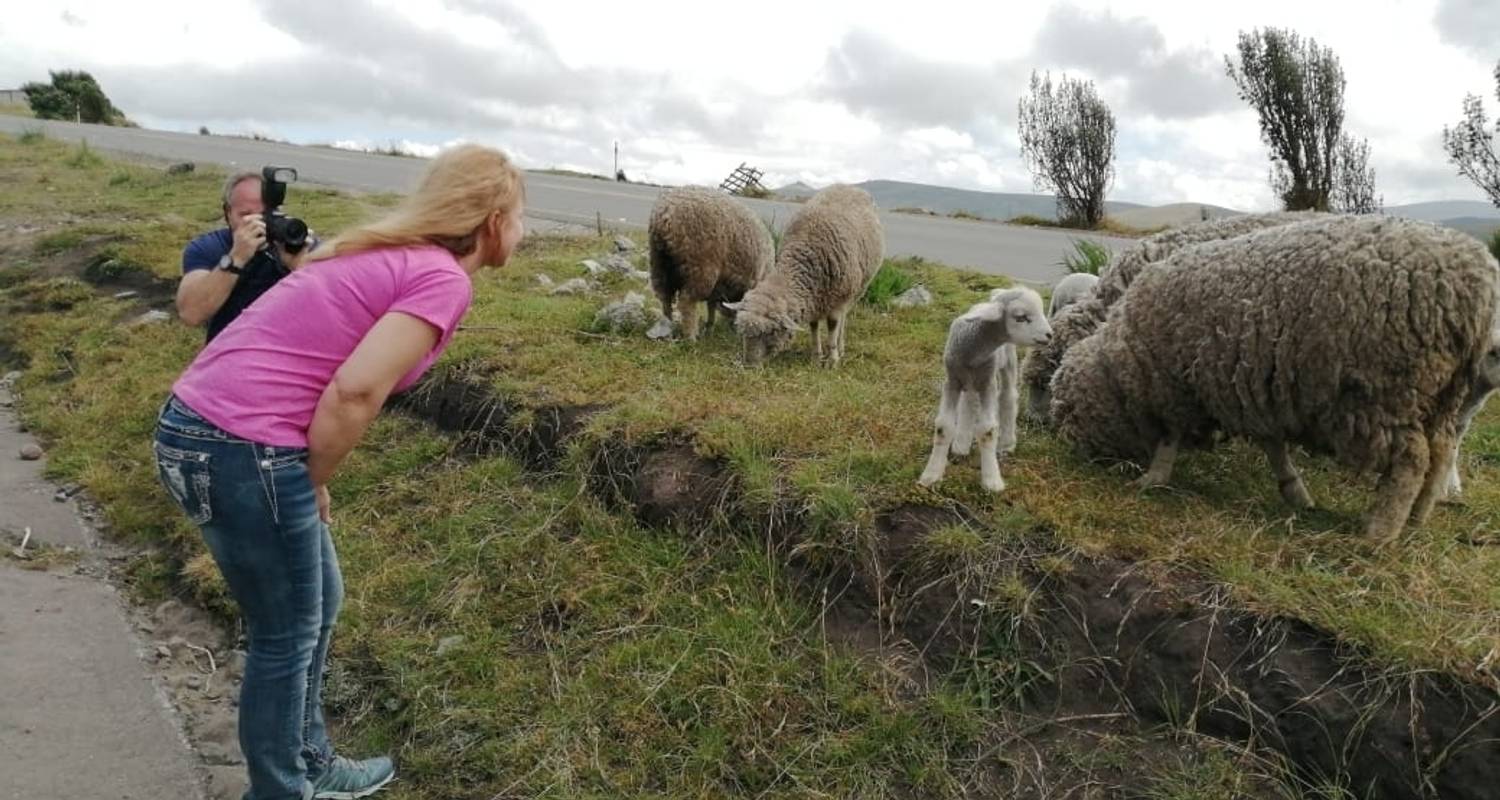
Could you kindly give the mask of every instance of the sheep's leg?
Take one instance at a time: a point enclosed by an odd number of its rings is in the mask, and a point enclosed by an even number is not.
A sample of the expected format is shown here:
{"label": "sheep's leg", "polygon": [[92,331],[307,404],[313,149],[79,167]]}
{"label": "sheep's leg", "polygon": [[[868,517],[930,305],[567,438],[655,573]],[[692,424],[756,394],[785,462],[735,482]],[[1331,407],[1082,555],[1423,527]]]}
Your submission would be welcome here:
{"label": "sheep's leg", "polygon": [[975,427],[978,421],[979,413],[979,396],[970,390],[962,393],[958,406],[957,428],[950,450],[953,455],[966,456],[970,453],[975,436]]}
{"label": "sheep's leg", "polygon": [[1365,536],[1376,543],[1383,544],[1393,541],[1398,537],[1413,509],[1417,495],[1421,492],[1429,464],[1429,449],[1427,439],[1418,432],[1407,430],[1396,437],[1392,458],[1376,489],[1376,500],[1366,519]]}
{"label": "sheep's leg", "polygon": [[1049,393],[1044,389],[1034,386],[1028,386],[1027,412],[1029,419],[1046,424],[1049,420],[1049,408],[1050,400]]}
{"label": "sheep's leg", "polygon": [[1301,476],[1291,459],[1286,442],[1280,439],[1263,441],[1262,445],[1277,481],[1280,494],[1286,503],[1294,508],[1301,509],[1312,508],[1313,502]]}
{"label": "sheep's leg", "polygon": [[933,445],[927,464],[918,481],[923,486],[932,486],[941,480],[947,467],[947,455],[953,439],[958,420],[958,407],[962,392],[962,387],[958,382],[950,378],[944,384],[934,426]]}
{"label": "sheep's leg", "polygon": [[716,312],[719,306],[717,302],[711,300],[707,302],[705,330],[711,331],[715,325]]}
{"label": "sheep's leg", "polygon": [[662,307],[662,312],[665,319],[670,323],[673,318],[673,304],[674,296],[673,292],[663,291],[657,294]]}
{"label": "sheep's leg", "polygon": [[841,316],[827,317],[826,324],[829,330],[830,350],[829,367],[837,367],[841,362],[843,350],[843,342],[844,326]]}
{"label": "sheep's leg", "polygon": [[1428,441],[1429,460],[1421,488],[1414,501],[1409,520],[1415,527],[1425,523],[1435,504],[1443,495],[1452,470],[1457,450],[1458,438],[1450,428],[1437,431]]}
{"label": "sheep's leg", "polygon": [[1141,489],[1164,486],[1169,482],[1178,452],[1179,446],[1178,438],[1173,438],[1159,442],[1148,470],[1139,478],[1135,481],[1135,485]]}
{"label": "sheep's leg", "polygon": [[810,325],[814,346],[814,352],[817,360],[821,363],[824,359],[824,350],[822,334],[820,329],[818,319],[813,319]]}
{"label": "sheep's leg", "polygon": [[1002,360],[998,370],[998,406],[997,410],[999,451],[1003,455],[1014,453],[1017,443],[1016,423],[1019,410],[1019,372],[1016,354],[1012,348],[1008,358]]}
{"label": "sheep's leg", "polygon": [[979,408],[980,414],[977,436],[981,473],[981,486],[992,493],[1004,490],[1004,482],[1001,476],[997,454],[999,433],[997,416],[999,401],[999,387],[993,375],[979,391]]}
{"label": "sheep's leg", "polygon": [[1459,502],[1462,492],[1462,485],[1460,473],[1460,455],[1462,443],[1474,418],[1482,408],[1488,393],[1477,398],[1471,398],[1463,410],[1457,434],[1454,440],[1453,451],[1443,490],[1443,499],[1452,502]]}
{"label": "sheep's leg", "polygon": [[696,340],[699,334],[698,323],[698,302],[684,302],[680,306],[682,336],[689,340]]}

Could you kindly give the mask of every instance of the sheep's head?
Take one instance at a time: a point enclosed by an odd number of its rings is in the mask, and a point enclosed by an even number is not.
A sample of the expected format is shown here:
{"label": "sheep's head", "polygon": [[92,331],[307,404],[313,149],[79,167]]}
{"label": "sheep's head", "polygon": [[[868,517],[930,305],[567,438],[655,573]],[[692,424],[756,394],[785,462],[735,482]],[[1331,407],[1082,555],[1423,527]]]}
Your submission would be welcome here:
{"label": "sheep's head", "polygon": [[1101,333],[1081,340],[1067,351],[1051,382],[1050,417],[1058,433],[1091,457],[1146,462],[1153,453],[1156,441],[1143,434],[1129,411],[1124,390],[1110,365],[1119,361],[1110,353],[1109,344]]}
{"label": "sheep's head", "polygon": [[743,340],[745,363],[752,366],[759,365],[767,358],[784,349],[790,344],[799,326],[786,311],[765,307],[761,304],[755,304],[748,298],[736,303],[726,303],[722,306],[733,315],[735,328]]}
{"label": "sheep's head", "polygon": [[1039,294],[1028,287],[994,290],[989,299],[995,305],[1006,327],[1007,338],[1016,345],[1027,347],[1045,345],[1051,337],[1052,329],[1046,317],[1043,304]]}

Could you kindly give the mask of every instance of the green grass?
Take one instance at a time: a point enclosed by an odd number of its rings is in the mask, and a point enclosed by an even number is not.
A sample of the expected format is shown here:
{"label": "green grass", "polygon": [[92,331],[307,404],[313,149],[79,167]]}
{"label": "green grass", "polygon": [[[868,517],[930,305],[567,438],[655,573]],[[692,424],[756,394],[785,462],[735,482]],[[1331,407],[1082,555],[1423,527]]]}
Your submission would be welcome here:
{"label": "green grass", "polygon": [[[916,280],[911,271],[888,261],[881,266],[867,288],[862,302],[879,309],[889,309],[893,300],[916,285]],[[908,264],[921,264],[919,259],[908,260]]]}
{"label": "green grass", "polygon": [[1072,241],[1073,253],[1065,253],[1063,259],[1057,264],[1070,273],[1086,273],[1098,276],[1102,268],[1110,261],[1112,254],[1108,246],[1086,239],[1076,239]]}
{"label": "green grass", "polygon": [[29,105],[24,103],[0,103],[0,115],[16,117],[31,118],[36,117]]}
{"label": "green grass", "polygon": [[[1500,511],[1500,414],[1493,405],[1478,420],[1465,449],[1466,506],[1445,507],[1397,547],[1370,551],[1353,535],[1372,486],[1319,459],[1301,458],[1310,490],[1329,510],[1296,518],[1281,503],[1258,451],[1240,444],[1182,456],[1172,492],[1136,493],[1120,472],[1083,462],[1048,434],[1024,428],[1000,498],[981,493],[973,465],[955,465],[937,492],[914,486],[926,452],[947,322],[1005,281],[913,260],[887,265],[932,290],[934,305],[891,313],[864,303],[851,313],[845,366],[835,372],[812,364],[806,335],[760,370],[740,366],[736,339],[723,323],[695,343],[585,333],[602,299],[544,295],[533,276],[570,277],[609,240],[590,237],[528,239],[510,266],[477,277],[475,306],[437,369],[490,382],[497,393],[525,407],[590,404],[601,408],[555,475],[534,475],[503,458],[461,458],[452,439],[400,417],[383,418],[333,485],[337,533],[350,596],[335,644],[337,679],[330,688],[352,750],[396,749],[406,776],[392,797],[801,796],[957,796],[971,783],[973,753],[1010,731],[1008,714],[1048,679],[1014,639],[989,631],[958,670],[913,693],[892,664],[829,643],[821,611],[763,542],[714,525],[677,535],[647,530],[599,505],[578,483],[595,450],[678,440],[730,465],[750,509],[797,508],[807,528],[806,553],[814,563],[845,564],[872,535],[876,514],[905,503],[968,506],[982,526],[939,530],[922,544],[934,567],[960,574],[994,607],[1024,614],[1029,589],[1005,555],[1005,530],[1045,530],[1067,551],[1123,557],[1149,571],[1180,570],[1226,586],[1240,607],[1307,620],[1361,648],[1376,665],[1397,670],[1435,669],[1469,677],[1500,643],[1500,553],[1475,541],[1493,540]],[[226,610],[216,572],[196,535],[157,487],[148,442],[160,398],[201,343],[201,332],[179,325],[117,326],[134,308],[49,272],[65,259],[85,264],[95,237],[108,237],[111,257],[170,278],[186,239],[217,223],[218,176],[204,170],[185,177],[108,161],[71,167],[69,146],[0,138],[0,184],[0,220],[69,221],[0,256],[0,343],[28,359],[19,390],[27,423],[50,443],[49,474],[86,485],[119,535],[159,549],[129,570],[144,593],[187,587],[212,607]],[[290,207],[327,235],[391,201],[294,188]],[[1181,793],[1181,786],[1239,785],[1239,760],[1201,765],[1195,755],[1153,776],[1159,798],[1235,796]],[[436,643],[454,635],[464,640],[439,658]],[[611,296],[638,286],[610,277]],[[1060,555],[1041,569],[1068,570]]]}

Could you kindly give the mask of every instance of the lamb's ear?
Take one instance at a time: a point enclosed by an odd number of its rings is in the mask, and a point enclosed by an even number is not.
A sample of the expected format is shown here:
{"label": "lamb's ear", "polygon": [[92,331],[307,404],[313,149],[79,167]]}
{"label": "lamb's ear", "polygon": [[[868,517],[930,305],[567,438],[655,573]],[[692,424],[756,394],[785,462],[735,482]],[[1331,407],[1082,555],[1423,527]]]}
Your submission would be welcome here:
{"label": "lamb's ear", "polygon": [[974,305],[964,316],[970,319],[990,322],[1002,320],[1006,311],[1003,303],[992,301],[985,301]]}
{"label": "lamb's ear", "polygon": [[744,307],[744,301],[727,302],[721,303],[721,306],[726,310],[737,313],[741,311]]}

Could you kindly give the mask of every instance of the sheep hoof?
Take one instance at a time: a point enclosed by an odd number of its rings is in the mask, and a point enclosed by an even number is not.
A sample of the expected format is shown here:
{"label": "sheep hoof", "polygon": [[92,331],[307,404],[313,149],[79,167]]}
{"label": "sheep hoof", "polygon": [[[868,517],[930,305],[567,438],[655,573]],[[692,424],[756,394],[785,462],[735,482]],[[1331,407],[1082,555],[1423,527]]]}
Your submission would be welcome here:
{"label": "sheep hoof", "polygon": [[1382,547],[1390,545],[1397,541],[1402,530],[1402,525],[1390,525],[1377,520],[1371,520],[1365,525],[1364,537],[1369,543],[1377,547]]}
{"label": "sheep hoof", "polygon": [[1148,472],[1133,480],[1130,485],[1136,489],[1142,491],[1158,488],[1166,486],[1167,482],[1156,476]]}
{"label": "sheep hoof", "polygon": [[992,479],[982,479],[981,484],[984,489],[992,493],[998,493],[1004,490],[1005,484],[1001,478],[996,477]]}
{"label": "sheep hoof", "polygon": [[1282,487],[1282,495],[1285,502],[1294,509],[1305,510],[1314,508],[1314,503],[1304,484],[1299,480]]}
{"label": "sheep hoof", "polygon": [[942,476],[924,472],[918,480],[918,484],[925,488],[929,488],[939,482]]}

